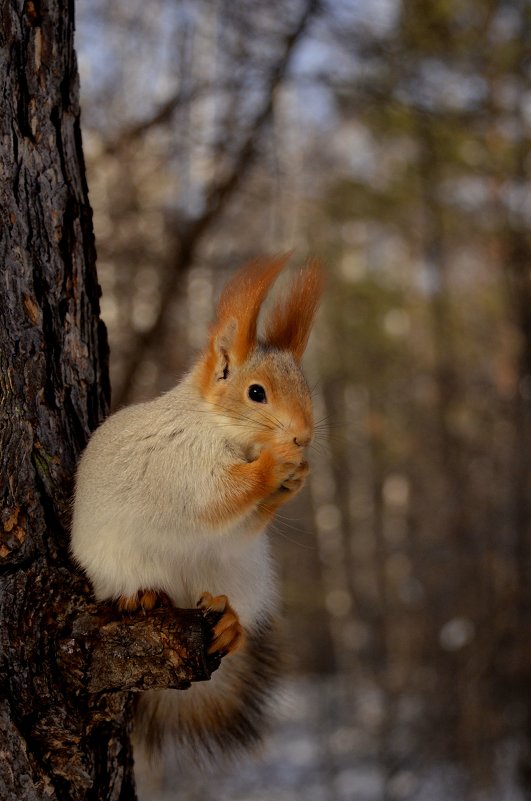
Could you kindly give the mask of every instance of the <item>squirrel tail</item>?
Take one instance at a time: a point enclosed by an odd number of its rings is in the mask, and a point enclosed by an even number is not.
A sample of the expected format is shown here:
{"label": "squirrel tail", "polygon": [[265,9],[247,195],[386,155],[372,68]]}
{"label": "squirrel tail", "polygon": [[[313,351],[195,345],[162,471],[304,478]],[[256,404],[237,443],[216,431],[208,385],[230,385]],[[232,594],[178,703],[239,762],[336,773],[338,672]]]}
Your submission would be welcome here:
{"label": "squirrel tail", "polygon": [[216,762],[221,758],[258,745],[267,729],[271,703],[282,671],[280,637],[274,625],[269,623],[248,634],[245,645],[241,650],[224,659],[210,681],[193,684],[188,690],[155,690],[144,693],[140,698],[135,717],[135,736],[145,747],[148,755],[152,760],[167,745],[176,746],[176,753],[186,759],[193,758],[201,764]]}

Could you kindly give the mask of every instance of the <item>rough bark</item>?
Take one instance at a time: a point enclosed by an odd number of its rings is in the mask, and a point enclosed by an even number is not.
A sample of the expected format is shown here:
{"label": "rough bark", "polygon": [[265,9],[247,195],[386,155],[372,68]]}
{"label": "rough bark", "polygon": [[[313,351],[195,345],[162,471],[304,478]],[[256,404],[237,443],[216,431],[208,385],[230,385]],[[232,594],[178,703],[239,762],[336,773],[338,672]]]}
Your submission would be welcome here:
{"label": "rough bark", "polygon": [[44,799],[131,799],[135,798],[130,737],[134,691],[155,686],[185,687],[193,679],[206,679],[215,666],[204,657],[209,625],[199,612],[162,609],[145,616],[125,616],[92,603],[86,582],[76,572],[68,558],[69,509],[75,463],[91,432],[107,413],[109,402],[106,331],[100,320],[92,219],[85,178],[79,119],[77,66],[73,46],[73,3],[65,0],[4,0],[0,5],[0,209],[0,412],[0,734],[2,745],[0,792],[1,801]]}

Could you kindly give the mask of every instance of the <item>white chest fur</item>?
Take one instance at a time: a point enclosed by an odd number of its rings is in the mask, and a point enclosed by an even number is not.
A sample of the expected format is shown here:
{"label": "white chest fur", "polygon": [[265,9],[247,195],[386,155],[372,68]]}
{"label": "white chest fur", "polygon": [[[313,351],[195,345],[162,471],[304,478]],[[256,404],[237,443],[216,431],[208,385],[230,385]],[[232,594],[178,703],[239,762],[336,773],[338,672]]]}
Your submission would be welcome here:
{"label": "white chest fur", "polygon": [[109,418],[94,434],[79,465],[72,531],[72,553],[91,580],[98,600],[133,595],[140,589],[161,590],[168,594],[176,606],[195,606],[203,591],[228,595],[244,626],[252,625],[273,612],[276,606],[275,582],[266,534],[247,531],[244,519],[214,531],[200,521],[200,506],[216,498],[216,482],[228,459],[235,459],[227,450],[217,428],[205,437],[205,419],[193,397],[188,399],[182,389],[149,403],[125,409]]}

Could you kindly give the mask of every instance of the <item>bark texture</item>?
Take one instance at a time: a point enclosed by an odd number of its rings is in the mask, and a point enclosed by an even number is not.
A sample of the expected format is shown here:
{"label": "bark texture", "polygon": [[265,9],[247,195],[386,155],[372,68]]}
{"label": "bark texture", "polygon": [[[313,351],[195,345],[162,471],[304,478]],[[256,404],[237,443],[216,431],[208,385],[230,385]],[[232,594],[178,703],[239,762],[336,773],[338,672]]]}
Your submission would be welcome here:
{"label": "bark texture", "polygon": [[130,738],[134,691],[150,687],[186,687],[192,679],[206,679],[215,665],[205,659],[208,623],[199,612],[162,609],[152,614],[127,617],[91,602],[89,589],[68,560],[69,511],[74,467],[89,434],[106,415],[109,402],[106,331],[100,320],[92,219],[85,178],[79,119],[77,66],[73,46],[73,3],[65,0],[4,0],[0,5],[0,247],[1,261],[0,284],[0,700],[0,798],[4,801],[43,799],[134,799]]}

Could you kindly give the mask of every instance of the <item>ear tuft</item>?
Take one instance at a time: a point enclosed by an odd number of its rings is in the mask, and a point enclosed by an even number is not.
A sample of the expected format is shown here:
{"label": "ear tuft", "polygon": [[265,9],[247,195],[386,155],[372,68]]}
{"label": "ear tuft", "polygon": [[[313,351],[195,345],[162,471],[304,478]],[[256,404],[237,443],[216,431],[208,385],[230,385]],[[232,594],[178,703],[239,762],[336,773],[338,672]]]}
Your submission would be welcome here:
{"label": "ear tuft", "polygon": [[217,317],[211,332],[211,344],[226,336],[226,331],[230,330],[230,346],[227,348],[230,360],[237,364],[243,363],[256,344],[257,334],[257,321],[261,306],[268,291],[287,262],[290,254],[286,254],[271,260],[261,260],[255,261],[241,268],[224,287],[217,307]]}
{"label": "ear tuft", "polygon": [[316,260],[312,260],[301,270],[292,285],[287,298],[273,309],[266,323],[266,339],[267,343],[280,349],[291,351],[298,362],[301,360],[305,350],[314,318],[319,304],[324,282],[323,272],[320,263]]}

